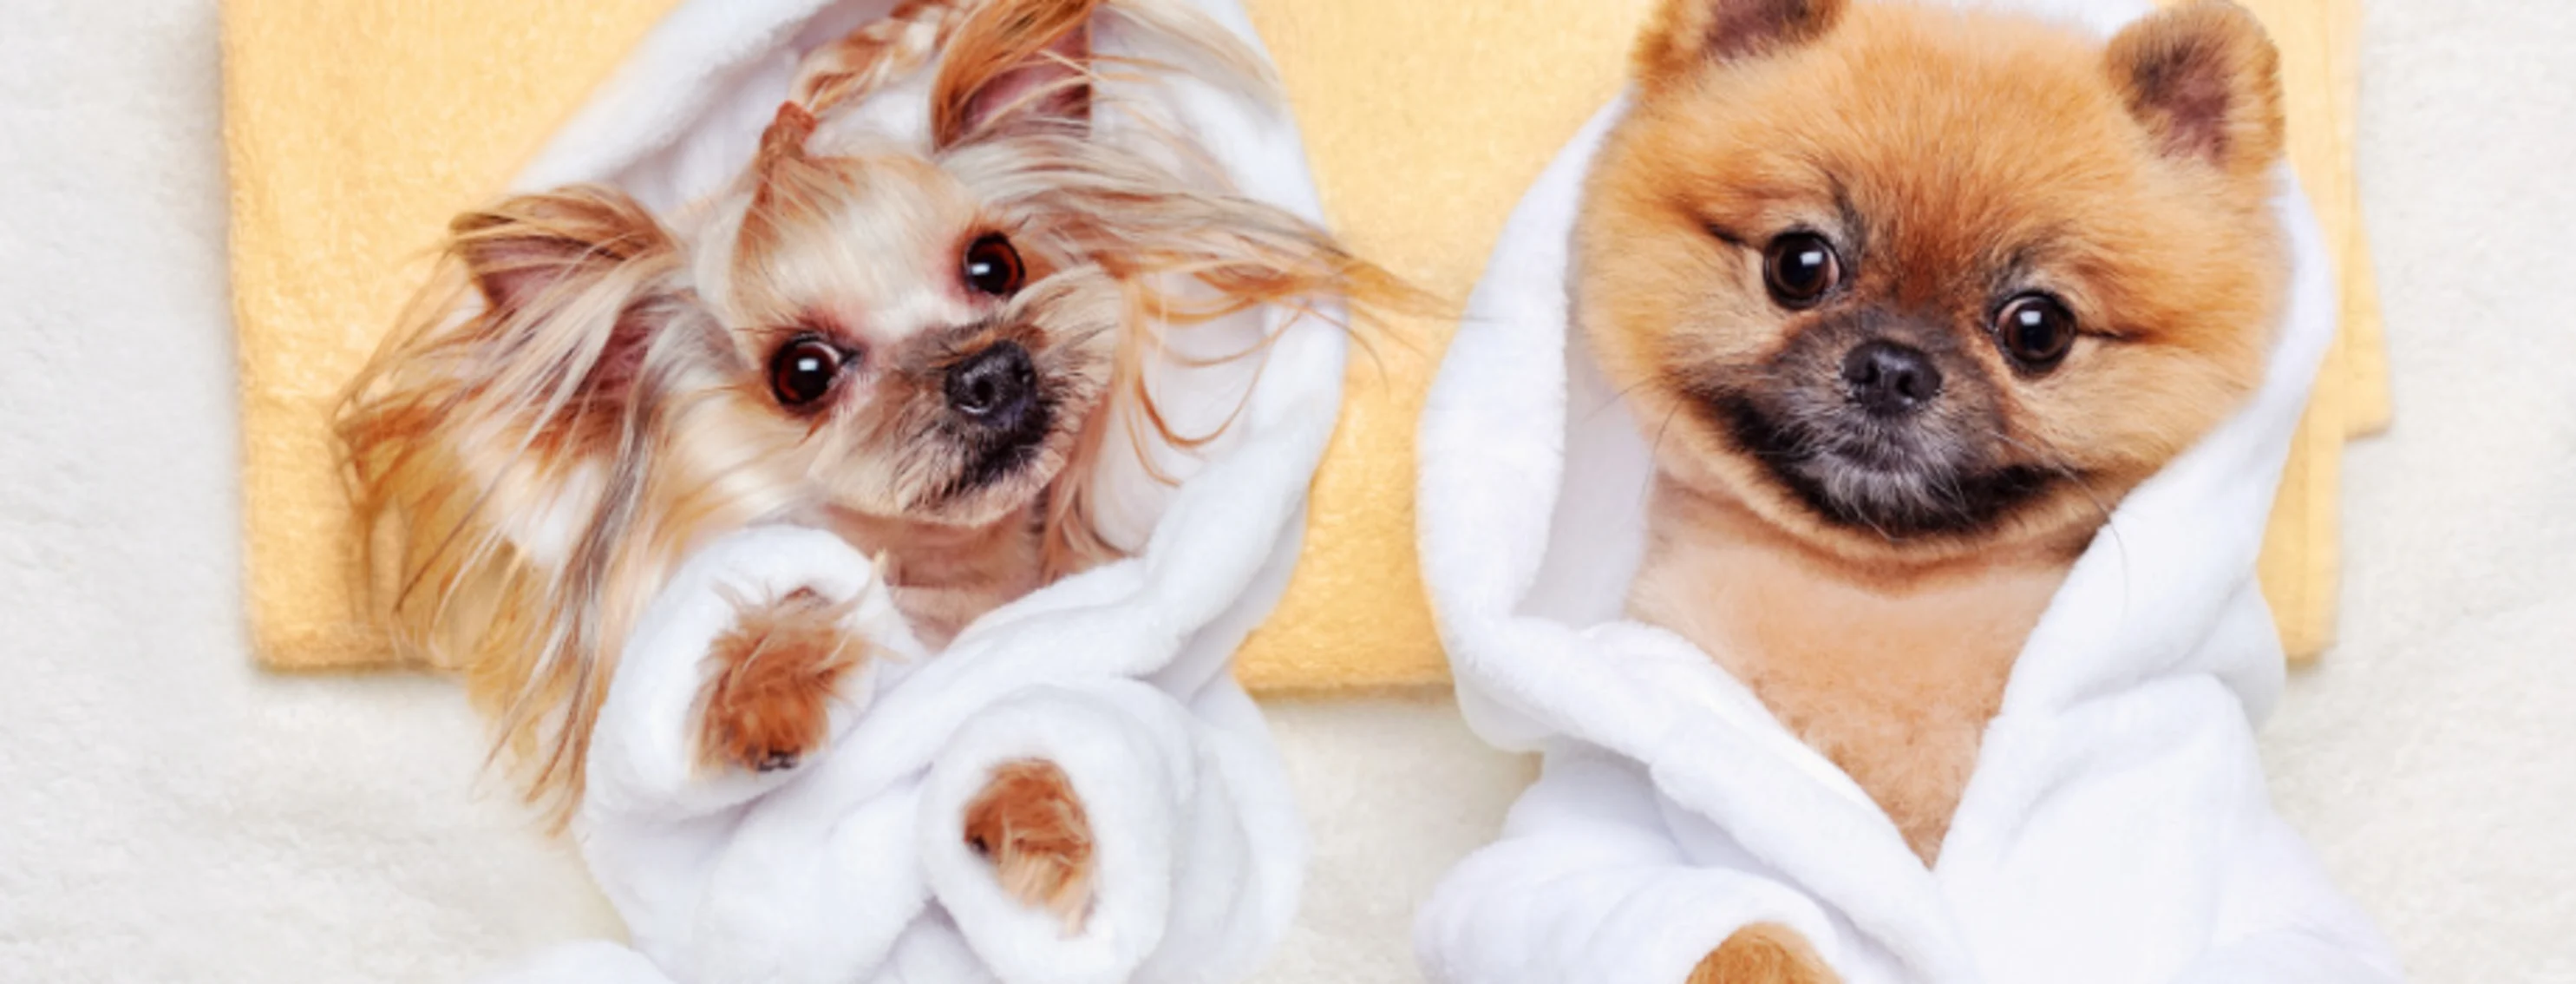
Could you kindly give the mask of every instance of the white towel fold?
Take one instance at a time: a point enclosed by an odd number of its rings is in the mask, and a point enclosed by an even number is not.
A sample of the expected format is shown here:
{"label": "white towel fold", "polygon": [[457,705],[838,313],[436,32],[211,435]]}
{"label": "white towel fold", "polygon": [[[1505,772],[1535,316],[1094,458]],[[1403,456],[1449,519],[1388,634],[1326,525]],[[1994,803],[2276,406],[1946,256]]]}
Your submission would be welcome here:
{"label": "white towel fold", "polygon": [[[827,533],[782,526],[742,531],[699,550],[655,600],[630,641],[594,735],[588,791],[573,829],[596,878],[629,926],[633,947],[583,942],[548,950],[497,977],[506,981],[1214,982],[1242,978],[1288,926],[1306,857],[1301,827],[1263,721],[1227,670],[1232,652],[1283,590],[1302,532],[1303,496],[1338,413],[1345,340],[1327,319],[1263,308],[1171,334],[1170,358],[1149,368],[1148,382],[1178,434],[1225,433],[1195,454],[1149,444],[1144,457],[1113,454],[1093,480],[1104,493],[1104,532],[1135,555],[1052,585],[977,620],[940,654],[923,653],[891,605],[870,560]],[[803,52],[886,10],[886,0],[690,0],[671,15],[517,182],[524,189],[605,181],[668,213],[714,190],[741,170]],[[802,586],[834,599],[861,598],[851,623],[875,644],[868,670],[846,687],[825,751],[786,771],[708,775],[693,769],[687,739],[708,643],[729,624],[733,598],[773,596]],[[1093,826],[1097,872],[1092,907],[1080,930],[1008,898],[962,837],[964,808],[1000,761],[1041,757],[1065,771]],[[1239,192],[1321,221],[1300,141],[1286,114],[1224,87],[1177,78],[1109,83],[1096,126],[1127,126],[1139,112],[1194,138]],[[927,110],[918,85],[889,88],[834,125],[878,126],[891,138],[918,138]],[[1259,41],[1233,0],[1188,0],[1256,48]],[[1111,23],[1094,35],[1099,51],[1171,59]],[[1257,365],[1198,366],[1196,357],[1240,350],[1274,336]]]}
{"label": "white towel fold", "polygon": [[[1851,982],[2389,981],[2399,977],[2391,952],[2269,806],[2251,733],[2283,685],[2283,658],[2252,572],[2279,472],[2336,317],[2331,272],[2315,221],[2285,168],[2277,207],[2296,251],[2288,319],[2255,402],[2127,499],[2075,568],[2020,656],[1935,870],[1922,866],[1890,821],[1849,778],[1786,731],[1741,684],[1677,635],[1623,618],[1624,598],[1643,554],[1650,459],[1637,427],[1568,325],[1568,252],[1585,171],[1622,103],[1613,103],[1568,146],[1515,212],[1433,386],[1421,433],[1422,564],[1470,724],[1496,746],[1544,753],[1543,775],[1515,806],[1502,839],[1461,863],[1422,912],[1415,942],[1434,981],[1677,983],[1737,928],[1767,921],[1797,929]],[[2026,0],[2020,6],[2111,32],[2146,8],[2132,0]]]}

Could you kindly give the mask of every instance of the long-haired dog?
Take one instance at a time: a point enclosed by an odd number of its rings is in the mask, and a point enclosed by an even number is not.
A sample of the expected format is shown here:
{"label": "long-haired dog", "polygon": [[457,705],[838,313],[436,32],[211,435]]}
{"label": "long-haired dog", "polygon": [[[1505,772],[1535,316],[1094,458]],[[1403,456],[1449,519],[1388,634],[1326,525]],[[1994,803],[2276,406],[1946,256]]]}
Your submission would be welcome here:
{"label": "long-haired dog", "polygon": [[[2122,497],[2218,424],[2254,392],[2285,294],[2288,257],[2269,204],[2285,138],[2275,51],[2252,16],[2223,0],[2197,0],[2146,17],[2104,43],[2038,20],[1939,4],[1829,0],[1668,0],[1638,47],[1636,101],[1595,162],[1576,245],[1576,317],[1652,440],[1658,475],[1650,507],[1651,546],[1630,598],[1632,613],[1695,641],[1874,798],[1928,865],[1936,856],[2018,652],[2070,568]],[[1740,934],[1703,965],[1696,981],[1814,981],[1830,977],[1796,935],[1765,925]]]}
{"label": "long-haired dog", "polygon": [[[586,745],[626,632],[672,568],[697,543],[753,523],[783,521],[831,529],[874,556],[916,634],[938,644],[993,607],[1118,553],[1099,533],[1084,477],[1117,440],[1112,394],[1130,396],[1138,419],[1179,445],[1144,389],[1157,326],[1187,326],[1260,305],[1397,290],[1306,220],[1210,186],[1186,145],[1167,134],[1107,138],[1092,120],[1110,70],[1144,76],[1166,67],[1092,53],[1095,17],[1178,44],[1256,84],[1267,77],[1222,28],[1166,0],[917,0],[811,56],[740,180],[668,225],[619,190],[585,186],[511,197],[453,221],[442,278],[356,384],[340,418],[358,513],[396,583],[383,607],[399,641],[435,663],[462,667],[534,799],[569,817],[583,783]],[[710,655],[694,749],[705,769],[769,769],[792,765],[821,743],[835,684],[869,656],[842,626],[847,604],[799,593],[741,601],[738,623]],[[969,814],[967,836],[1029,900],[1077,907],[1089,846],[1078,803],[1050,764],[1006,768]],[[835,122],[835,113],[935,60],[926,148]]]}

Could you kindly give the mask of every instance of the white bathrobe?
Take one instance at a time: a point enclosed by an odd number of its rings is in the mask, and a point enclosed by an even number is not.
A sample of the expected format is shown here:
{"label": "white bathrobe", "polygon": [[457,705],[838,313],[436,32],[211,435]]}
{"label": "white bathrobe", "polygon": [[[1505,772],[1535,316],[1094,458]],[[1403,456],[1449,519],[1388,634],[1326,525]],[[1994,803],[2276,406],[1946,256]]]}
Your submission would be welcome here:
{"label": "white bathrobe", "polygon": [[[586,798],[572,829],[595,878],[627,923],[633,944],[577,943],[534,955],[496,978],[511,981],[1219,982],[1244,977],[1291,921],[1305,857],[1301,826],[1260,714],[1228,673],[1231,654],[1284,588],[1302,531],[1303,495],[1338,414],[1345,339],[1325,320],[1271,308],[1169,333],[1172,354],[1147,377],[1179,433],[1206,433],[1241,408],[1219,442],[1199,454],[1148,449],[1177,486],[1154,481],[1145,462],[1117,452],[1094,478],[1105,496],[1104,532],[1136,555],[1049,586],[977,620],[940,654],[923,653],[894,610],[869,558],[822,531],[770,526],[728,536],[693,555],[636,626],[594,734]],[[675,11],[517,182],[523,189],[604,180],[669,213],[736,176],[781,99],[799,54],[885,12],[888,0],[693,0]],[[864,600],[853,621],[876,644],[865,674],[844,687],[826,750],[785,771],[707,775],[691,767],[692,708],[710,641],[730,624],[733,598],[773,596],[798,587]],[[1096,891],[1080,932],[1008,897],[962,836],[963,809],[998,763],[1026,757],[1060,765],[1084,806],[1095,837]],[[1320,220],[1301,145],[1285,114],[1232,90],[1181,78],[1146,87],[1116,82],[1095,121],[1105,134],[1149,112],[1202,142],[1240,192]],[[889,139],[925,140],[925,86],[921,77],[875,97],[829,127],[872,127]],[[1104,54],[1136,53],[1184,63],[1108,22],[1093,41]],[[1257,48],[1249,23],[1231,0],[1191,0]],[[1194,368],[1193,357],[1235,351],[1275,332],[1264,358]]]}
{"label": "white bathrobe", "polygon": [[[1423,567],[1470,725],[1496,746],[1543,753],[1542,777],[1515,805],[1501,839],[1456,867],[1420,914],[1415,944],[1429,978],[1450,984],[1676,984],[1738,928],[1767,921],[1795,928],[1850,982],[2348,982],[2397,980],[2392,953],[2269,804],[2252,732],[2283,688],[2283,654],[2252,572],[2288,443],[2335,323],[2332,275],[2314,220],[2285,168],[2277,208],[2296,250],[2288,319],[2254,403],[2131,495],[2073,570],[2020,656],[1936,866],[1928,871],[1858,785],[1787,731],[1748,690],[1679,636],[1624,618],[1624,596],[1643,556],[1650,463],[1643,438],[1568,322],[1569,241],[1589,160],[1624,105],[1610,105],[1566,148],[1514,214],[1434,385],[1420,435]],[[2140,5],[2060,2],[2045,5],[2112,30]]]}

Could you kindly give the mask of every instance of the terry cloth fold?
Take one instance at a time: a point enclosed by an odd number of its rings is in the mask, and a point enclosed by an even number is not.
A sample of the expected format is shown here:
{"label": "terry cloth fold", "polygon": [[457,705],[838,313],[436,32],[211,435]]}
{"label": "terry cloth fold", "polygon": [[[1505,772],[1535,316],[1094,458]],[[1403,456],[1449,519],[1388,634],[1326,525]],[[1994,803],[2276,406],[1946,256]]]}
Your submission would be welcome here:
{"label": "terry cloth fold", "polygon": [[[1105,535],[1135,555],[1051,585],[976,620],[937,656],[923,653],[893,608],[872,561],[827,532],[780,526],[741,531],[698,549],[638,621],[594,731],[588,788],[572,830],[596,879],[629,926],[633,948],[584,942],[543,953],[502,975],[506,981],[628,980],[651,971],[679,981],[1225,981],[1243,976],[1288,926],[1304,863],[1303,834],[1259,713],[1226,670],[1232,653],[1278,597],[1298,550],[1304,492],[1336,418],[1346,342],[1326,298],[1319,317],[1276,306],[1167,332],[1146,379],[1176,433],[1224,435],[1194,452],[1116,441],[1093,477]],[[666,211],[703,197],[745,167],[803,52],[886,10],[883,2],[692,0],[672,13],[518,180],[522,188],[602,181]],[[691,720],[710,644],[731,622],[734,599],[780,596],[800,588],[857,604],[850,627],[871,642],[866,670],[844,687],[826,748],[783,771],[709,773],[693,766]],[[964,809],[1000,762],[1041,757],[1062,769],[1084,806],[1094,834],[1095,892],[1081,931],[1008,898],[963,839]],[[1313,219],[1318,212],[1295,127],[1257,99],[1186,77],[1108,82],[1094,124],[1106,140],[1140,127],[1192,136],[1238,191]],[[926,135],[926,72],[826,122],[904,140]],[[1188,64],[1111,17],[1094,32],[1101,53]],[[1233,0],[1188,1],[1257,47]],[[1262,357],[1216,365],[1211,356],[1248,350],[1268,336]]]}
{"label": "terry cloth fold", "polygon": [[[1761,921],[1794,927],[1852,982],[2395,981],[2392,954],[2270,808],[2251,735],[2283,685],[2282,649],[2253,573],[2283,461],[2335,329],[2337,301],[2325,238],[2286,167],[2278,207],[2296,258],[2287,321],[2254,403],[2127,498],[2067,579],[2021,655],[1935,869],[1927,870],[1859,786],[1782,727],[1747,689],[1677,635],[1623,618],[1624,596],[1643,555],[1650,458],[1637,426],[1568,324],[1567,259],[1584,172],[1623,103],[1613,103],[1568,146],[1515,212],[1430,394],[1421,448],[1423,566],[1469,724],[1494,745],[1543,753],[1543,775],[1514,808],[1502,839],[1460,864],[1421,912],[1416,945],[1428,975],[1440,982],[1678,981],[1734,930]],[[2144,10],[2142,3],[2062,1],[2040,5],[2107,33]]]}
{"label": "terry cloth fold", "polygon": [[[773,526],[732,535],[695,554],[640,622],[594,734],[589,788],[573,831],[601,887],[628,923],[633,949],[582,942],[544,952],[500,978],[533,982],[617,978],[641,959],[673,980],[1118,982],[1231,980],[1249,971],[1291,917],[1303,853],[1294,810],[1254,705],[1221,676],[1195,693],[1178,693],[1140,678],[1151,657],[1181,644],[1151,614],[1157,601],[1193,608],[1133,566],[1093,572],[975,624],[946,653],[929,657],[915,644],[868,559],[828,532]],[[709,643],[730,626],[736,598],[779,596],[799,588],[857,603],[848,624],[871,644],[865,673],[843,686],[826,752],[785,771],[707,773],[696,767],[689,740]],[[1011,900],[962,837],[964,810],[999,764],[1029,758],[1052,762],[1066,774],[1092,825],[1097,873],[1092,905],[1080,933],[1067,934],[1058,917]]]}

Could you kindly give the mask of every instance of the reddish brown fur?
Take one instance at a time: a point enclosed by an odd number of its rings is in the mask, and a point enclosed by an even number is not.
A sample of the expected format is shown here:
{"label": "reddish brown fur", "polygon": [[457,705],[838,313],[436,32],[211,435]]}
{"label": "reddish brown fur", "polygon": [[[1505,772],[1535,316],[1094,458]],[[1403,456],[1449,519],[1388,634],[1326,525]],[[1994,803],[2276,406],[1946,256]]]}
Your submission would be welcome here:
{"label": "reddish brown fur", "polygon": [[1088,819],[1066,775],[1052,763],[1031,760],[1006,763],[996,768],[992,779],[966,809],[964,841],[995,864],[997,877],[1005,890],[1026,904],[1047,908],[1063,919],[1068,933],[1078,932],[1089,910],[1094,874],[1094,848]]}
{"label": "reddish brown fur", "polygon": [[[1577,237],[1577,320],[1654,444],[1653,542],[1631,597],[1632,613],[1692,638],[1874,797],[1927,864],[1933,862],[2019,649],[2072,563],[2122,496],[2214,426],[2253,390],[2278,312],[2286,258],[2268,205],[2283,135],[2274,57],[2257,24],[2233,5],[2207,0],[2149,18],[2106,46],[2036,21],[1918,5],[1767,0],[1670,0],[1638,48],[1638,101],[1596,160]],[[1902,313],[1910,330],[1941,331],[1951,395],[1992,412],[1998,463],[2062,478],[1972,526],[1899,536],[1827,514],[1792,492],[1710,409],[1709,395],[1785,386],[1777,362],[1810,327],[1871,309]],[[2059,296],[2088,331],[2055,369],[2026,374],[2000,351],[1989,330],[2005,281]],[[1831,230],[1849,265],[1839,291],[1813,310],[1788,310],[1765,290],[1763,245],[1788,231]],[[1694,979],[1808,980],[1779,975]]]}
{"label": "reddish brown fur", "polygon": [[711,670],[699,696],[700,731],[696,745],[701,766],[711,769],[739,768],[761,772],[791,766],[824,743],[838,683],[862,665],[863,643],[843,627],[856,601],[834,602],[801,588],[773,601],[738,601],[736,624],[713,642],[708,658]]}
{"label": "reddish brown fur", "polygon": [[1640,86],[1653,92],[1689,80],[1708,60],[1742,58],[1813,41],[1838,21],[1848,0],[1711,0],[1707,2],[1677,2],[1662,4],[1642,33],[1634,59]]}
{"label": "reddish brown fur", "polygon": [[2249,12],[2231,3],[2203,0],[2178,7],[2114,39],[2107,56],[2114,68],[2113,82],[2131,112],[2142,120],[2168,155],[2209,159],[2238,181],[2259,179],[2284,152],[2283,95],[2277,83],[2279,56]]}
{"label": "reddish brown fur", "polygon": [[1830,970],[1805,939],[1785,927],[1772,924],[1756,924],[1737,931],[1695,968],[1687,984],[1837,984],[1841,978]]}

